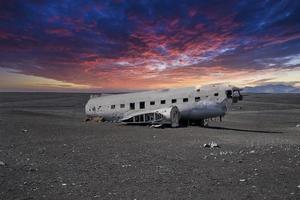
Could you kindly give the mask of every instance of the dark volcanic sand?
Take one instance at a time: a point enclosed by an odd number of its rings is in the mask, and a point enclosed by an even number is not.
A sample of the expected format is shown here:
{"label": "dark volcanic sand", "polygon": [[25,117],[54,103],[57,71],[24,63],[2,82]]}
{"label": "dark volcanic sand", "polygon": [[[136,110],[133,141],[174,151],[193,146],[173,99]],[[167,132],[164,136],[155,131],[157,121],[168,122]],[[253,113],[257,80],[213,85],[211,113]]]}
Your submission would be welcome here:
{"label": "dark volcanic sand", "polygon": [[[159,199],[300,199],[300,129],[295,126],[300,123],[300,95],[292,94],[282,94],[278,95],[262,94],[246,96],[244,101],[236,104],[232,111],[226,116],[223,122],[212,122],[210,128],[191,127],[179,128],[152,129],[148,127],[134,126],[127,126],[109,123],[83,122],[84,116],[83,107],[88,98],[87,94],[62,94],[40,93],[36,94],[8,93],[0,93],[0,160],[6,164],[0,166],[0,199]],[[203,144],[212,141],[217,142],[221,148],[204,148]],[[22,129],[27,129],[29,133],[23,133]]]}

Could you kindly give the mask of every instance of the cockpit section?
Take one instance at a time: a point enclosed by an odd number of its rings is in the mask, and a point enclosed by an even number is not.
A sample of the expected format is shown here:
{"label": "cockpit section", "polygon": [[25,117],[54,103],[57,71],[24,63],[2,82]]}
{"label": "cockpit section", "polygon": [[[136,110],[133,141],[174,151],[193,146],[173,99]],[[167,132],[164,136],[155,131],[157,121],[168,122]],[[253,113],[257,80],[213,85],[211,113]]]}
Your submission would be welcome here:
{"label": "cockpit section", "polygon": [[226,94],[227,98],[231,99],[232,97],[232,90],[226,90]]}
{"label": "cockpit section", "polygon": [[236,102],[243,100],[243,97],[240,92],[242,90],[238,88],[234,88],[231,90],[226,90],[226,93],[225,91],[227,98],[232,99],[233,104],[234,103],[238,103]]}

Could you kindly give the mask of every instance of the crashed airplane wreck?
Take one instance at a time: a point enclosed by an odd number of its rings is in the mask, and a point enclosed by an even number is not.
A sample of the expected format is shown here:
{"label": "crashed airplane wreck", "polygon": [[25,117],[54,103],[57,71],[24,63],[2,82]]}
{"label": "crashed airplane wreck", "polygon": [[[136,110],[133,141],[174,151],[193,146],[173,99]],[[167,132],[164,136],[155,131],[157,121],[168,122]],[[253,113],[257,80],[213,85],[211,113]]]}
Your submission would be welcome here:
{"label": "crashed airplane wreck", "polygon": [[239,88],[228,85],[218,85],[210,85],[199,87],[193,87],[174,89],[167,89],[121,94],[93,96],[89,99],[85,107],[85,111],[88,118],[100,117],[106,121],[117,122],[127,124],[138,124],[145,125],[147,124],[160,126],[167,125],[174,127],[185,125],[194,124],[207,127],[208,119],[217,118],[222,119],[233,103],[237,103],[238,101],[243,99]]}

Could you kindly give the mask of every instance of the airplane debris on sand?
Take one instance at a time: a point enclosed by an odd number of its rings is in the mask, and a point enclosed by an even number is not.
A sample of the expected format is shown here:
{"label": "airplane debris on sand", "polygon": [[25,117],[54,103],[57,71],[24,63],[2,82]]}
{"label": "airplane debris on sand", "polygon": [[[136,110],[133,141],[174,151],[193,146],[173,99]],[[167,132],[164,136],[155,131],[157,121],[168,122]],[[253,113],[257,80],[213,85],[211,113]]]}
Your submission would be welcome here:
{"label": "airplane debris on sand", "polygon": [[182,125],[196,124],[202,126],[208,126],[208,119],[219,118],[220,122],[230,107],[232,103],[237,103],[238,101],[243,99],[243,97],[240,93],[240,89],[229,85],[214,84],[200,87],[193,87],[174,89],[165,89],[131,93],[110,95],[93,95],[89,100],[85,106],[85,112],[88,118],[100,118],[102,120],[127,124],[139,124],[158,125],[159,127],[162,125],[168,125],[175,127]]}

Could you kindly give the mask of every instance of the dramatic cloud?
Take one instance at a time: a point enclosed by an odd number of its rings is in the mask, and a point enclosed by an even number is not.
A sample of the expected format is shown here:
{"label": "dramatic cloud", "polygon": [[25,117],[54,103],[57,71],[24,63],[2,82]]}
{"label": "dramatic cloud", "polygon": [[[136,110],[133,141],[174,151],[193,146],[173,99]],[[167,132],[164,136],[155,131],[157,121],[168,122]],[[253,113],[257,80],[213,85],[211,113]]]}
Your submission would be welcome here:
{"label": "dramatic cloud", "polygon": [[[229,81],[237,84],[256,83],[267,80],[281,81],[280,77],[276,77],[276,71],[293,72],[300,77],[300,2],[284,0],[280,1],[245,1],[182,1],[178,0],[138,1],[113,0],[109,1],[69,1],[65,0],[57,1],[30,1],[13,0],[0,2],[0,66],[2,75],[9,73],[15,75],[16,79],[20,76],[26,76],[44,78],[54,84],[63,82],[62,86],[69,85],[80,88],[133,89],[156,88],[200,84]],[[297,81],[297,76],[284,80],[290,82]],[[262,78],[261,73],[267,73]],[[4,86],[9,89],[9,84]]]}

